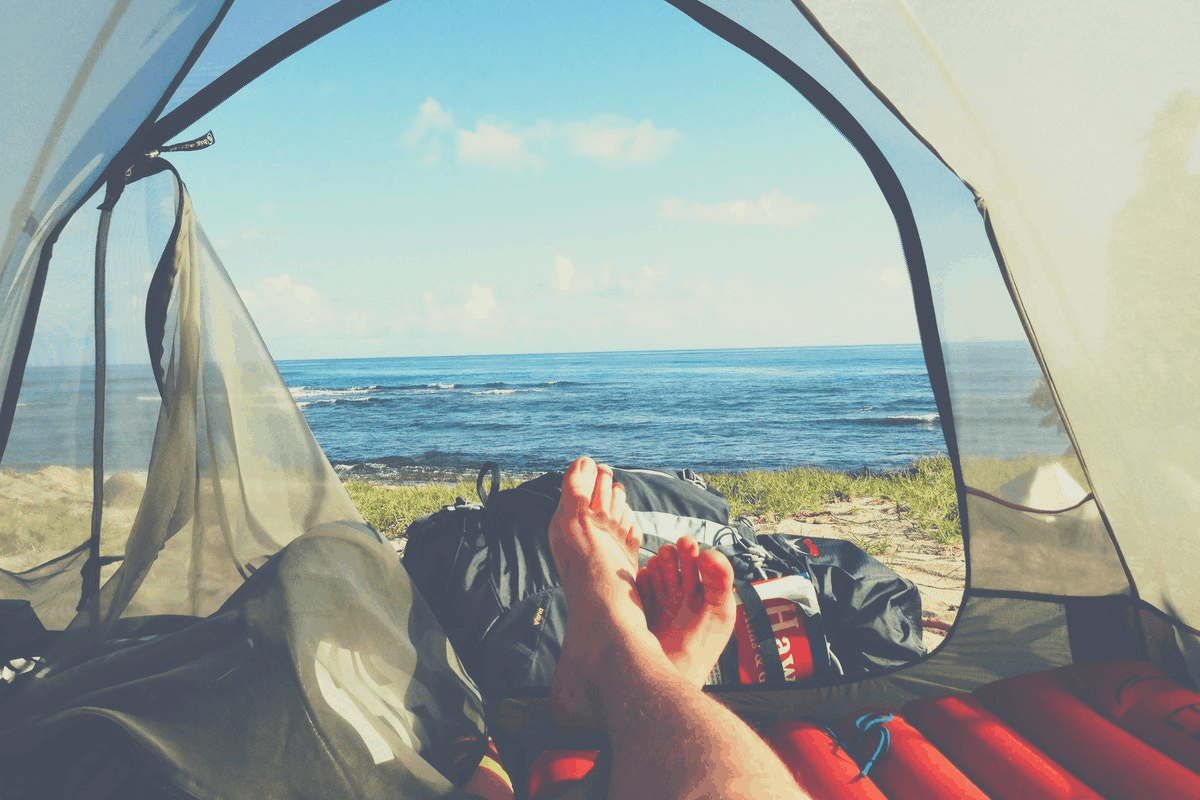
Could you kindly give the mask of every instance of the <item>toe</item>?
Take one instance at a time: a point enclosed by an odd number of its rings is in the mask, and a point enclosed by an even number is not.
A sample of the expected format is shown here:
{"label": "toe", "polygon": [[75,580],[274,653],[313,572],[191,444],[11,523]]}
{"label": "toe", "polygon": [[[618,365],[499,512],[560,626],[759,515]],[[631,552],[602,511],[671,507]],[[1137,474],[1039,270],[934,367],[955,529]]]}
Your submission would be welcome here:
{"label": "toe", "polygon": [[563,485],[563,500],[587,505],[594,492],[597,481],[597,463],[588,457],[581,455],[568,469],[564,476]]}
{"label": "toe", "polygon": [[700,552],[696,540],[688,535],[679,539],[676,546],[679,560],[679,570],[682,595],[690,604],[693,600],[698,607],[701,592],[701,587],[697,564],[697,558]]}
{"label": "toe", "polygon": [[612,483],[611,510],[614,517],[619,516],[621,510],[628,507],[627,497],[627,493],[623,485],[614,479]]}
{"label": "toe", "polygon": [[663,582],[664,596],[678,602],[682,595],[679,573],[679,558],[675,546],[670,544],[664,544],[658,552],[659,564],[659,571]]}
{"label": "toe", "polygon": [[591,508],[595,511],[608,513],[612,510],[613,490],[613,475],[611,467],[605,464],[601,464],[596,466],[596,475],[591,498]]}
{"label": "toe", "polygon": [[733,567],[721,551],[709,549],[700,553],[696,560],[697,571],[703,587],[703,593],[705,602],[710,605],[721,606],[733,599]]}
{"label": "toe", "polygon": [[636,563],[639,559],[639,553],[642,543],[642,537],[640,528],[633,516],[633,512],[626,503],[619,516],[618,529],[621,541],[632,561]]}
{"label": "toe", "polygon": [[662,595],[662,576],[659,571],[661,568],[655,558],[649,560],[643,568],[637,574],[638,587],[641,587],[643,578],[650,595],[653,595],[656,603]]}

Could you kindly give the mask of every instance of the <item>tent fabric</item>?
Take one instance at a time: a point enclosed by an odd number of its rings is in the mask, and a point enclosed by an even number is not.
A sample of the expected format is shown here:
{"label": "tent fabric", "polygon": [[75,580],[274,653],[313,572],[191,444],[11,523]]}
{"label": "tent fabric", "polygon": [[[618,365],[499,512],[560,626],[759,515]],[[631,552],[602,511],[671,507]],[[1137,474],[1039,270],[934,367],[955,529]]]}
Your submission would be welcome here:
{"label": "tent fabric", "polygon": [[37,260],[42,248],[51,238],[65,215],[70,214],[157,104],[223,6],[218,0],[199,0],[182,6],[177,0],[148,0],[131,9],[130,2],[90,3],[66,13],[50,4],[6,4],[0,10],[0,74],[7,76],[0,141],[6,155],[0,166],[0,219],[5,229],[0,244],[0,297],[5,298],[4,314],[0,321],[0,386],[6,386]]}
{"label": "tent fabric", "polygon": [[295,540],[248,580],[216,612],[201,620],[175,618],[176,630],[162,631],[163,617],[127,617],[94,657],[40,676],[6,704],[0,732],[0,758],[6,777],[44,770],[52,781],[57,761],[70,757],[45,742],[66,734],[86,716],[99,716],[120,726],[153,757],[162,776],[197,798],[260,797],[433,797],[451,794],[452,756],[457,739],[481,740],[483,727],[482,702],[428,609],[399,565],[392,547],[378,542],[363,525],[326,523]]}
{"label": "tent fabric", "polygon": [[[164,254],[152,283],[171,289],[159,302],[162,395],[152,447],[142,456],[148,459],[145,492],[132,503],[138,510],[130,525],[105,545],[125,558],[92,607],[73,621],[71,628],[92,628],[98,641],[122,614],[168,613],[201,617],[211,613],[256,569],[290,540],[321,523],[344,520],[363,522],[314,438],[195,217],[185,190],[168,171],[131,186],[126,192],[150,194],[140,205],[162,217],[165,206],[176,211],[166,217],[179,220],[177,236]],[[126,393],[127,402],[142,406],[159,391],[148,367],[137,374],[140,389]],[[62,592],[79,599],[78,577],[64,572]],[[145,272],[143,258],[128,258],[125,272]],[[112,448],[122,447],[120,427],[109,434]],[[90,447],[90,437],[81,440],[79,447]],[[117,264],[110,260],[111,271],[120,274]],[[139,314],[130,321],[142,326]]]}
{"label": "tent fabric", "polygon": [[988,497],[969,494],[967,514],[971,522],[972,588],[1030,592],[1063,597],[1127,594],[1131,591],[1127,577],[1122,569],[1095,502],[1088,501],[1078,507],[1053,513],[1025,510],[996,502]]}
{"label": "tent fabric", "polygon": [[1200,429],[1195,418],[1200,337],[1193,310],[1200,299],[1200,241],[1195,223],[1200,210],[1200,179],[1191,160],[1200,119],[1200,69],[1189,41],[1200,26],[1200,9],[1188,2],[1156,4],[1153,11],[1133,2],[1106,5],[1102,12],[1084,4],[1005,4],[980,8],[925,2],[844,4],[819,0],[804,5],[868,80],[976,192],[993,230],[1010,288],[1043,364],[1096,496],[1125,558],[1139,596],[1193,628],[1200,628],[1200,541],[1190,534],[1200,528]]}
{"label": "tent fabric", "polygon": [[316,442],[193,213],[186,191],[178,186],[177,215],[180,232],[161,261],[151,285],[171,286],[166,308],[148,310],[163,315],[163,343],[151,343],[152,352],[161,348],[162,404],[146,490],[126,546],[124,562],[102,595],[99,616],[108,624],[122,613],[183,613],[203,617],[215,610],[247,576],[291,539],[323,522],[362,520]]}
{"label": "tent fabric", "polygon": [[0,730],[0,752],[19,753],[28,735],[65,730],[86,714],[112,720],[148,752],[167,779],[197,797],[289,797],[314,791],[321,796],[373,797],[396,789],[411,797],[448,795],[456,770],[450,759],[460,739],[483,743],[483,701],[387,542],[363,522],[311,433],[197,221],[185,189],[170,170],[128,187],[129,196],[148,195],[136,207],[177,220],[152,281],[145,317],[157,319],[159,387],[145,369],[141,392],[162,392],[146,484],[122,549],[123,560],[95,598],[66,625],[61,612],[79,599],[81,550],[29,572],[4,576],[8,587],[22,582],[37,611],[67,627],[44,656],[49,666],[6,703]]}
{"label": "tent fabric", "polygon": [[[971,376],[986,348],[969,340],[970,326],[959,317],[962,295],[985,290],[1010,296],[1029,344],[1030,381],[1042,381],[1057,410],[1042,422],[1065,430],[1055,451],[1039,424],[1029,425],[1027,469],[1059,463],[1097,498],[1087,534],[1075,533],[1088,566],[1054,588],[1060,594],[1113,591],[1126,573],[1123,588],[1193,630],[1200,610],[1194,580],[1198,544],[1193,537],[1200,505],[1200,472],[1194,419],[1196,330],[1186,320],[1198,280],[1192,218],[1196,208],[1187,166],[1197,130],[1192,113],[1200,71],[1183,40],[1197,11],[1180,5],[1148,12],[1142,7],[1099,15],[1081,6],[946,8],[936,3],[712,3],[830,87],[878,143],[898,173],[921,235],[946,366],[961,475],[966,486],[993,495],[1018,471],[1000,469],[987,434],[986,415],[1016,413],[996,399],[981,410]],[[989,586],[1027,584],[1029,558],[1012,559],[976,532],[970,513],[977,502],[962,498],[970,580],[986,574]],[[992,240],[1002,268],[957,253],[945,202],[937,199],[939,169],[963,189],[961,206],[978,220],[976,234]],[[985,526],[1025,543],[1038,536],[1030,514],[986,508]],[[1053,567],[1046,565],[1042,589],[1056,584]],[[1137,259],[1112,263],[1118,245]],[[1164,178],[1158,188],[1147,189],[1141,176]],[[1135,229],[1141,237],[1135,248],[1124,244]],[[1019,438],[1004,444],[1020,453]]]}

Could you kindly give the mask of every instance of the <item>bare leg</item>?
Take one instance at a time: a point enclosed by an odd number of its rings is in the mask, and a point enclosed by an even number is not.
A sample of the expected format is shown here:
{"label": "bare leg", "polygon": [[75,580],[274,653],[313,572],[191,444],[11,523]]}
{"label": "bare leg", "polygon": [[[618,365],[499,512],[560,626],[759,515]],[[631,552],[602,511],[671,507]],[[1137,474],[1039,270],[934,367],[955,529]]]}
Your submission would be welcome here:
{"label": "bare leg", "polygon": [[605,659],[603,651],[618,640],[657,652],[660,669],[672,668],[647,626],[636,585],[638,534],[621,487],[614,488],[611,467],[599,466],[589,458],[579,458],[571,466],[564,477],[562,497],[549,526],[550,546],[567,599],[568,615],[563,648],[551,687],[551,705],[557,723],[567,729],[596,728],[599,723],[588,674]]}
{"label": "bare leg", "polygon": [[573,464],[565,476],[562,500],[550,527],[550,547],[564,585],[569,610],[563,648],[551,689],[552,710],[560,724],[599,723],[613,749],[610,797],[667,799],[696,797],[753,798],[786,798],[803,796],[792,777],[766,744],[743,722],[677,671],[646,624],[626,545],[630,528],[623,526],[624,509],[614,509],[611,474],[584,457]]}
{"label": "bare leg", "polygon": [[733,571],[728,559],[717,550],[701,550],[694,537],[684,536],[674,545],[664,545],[637,574],[637,586],[645,609],[648,626],[659,642],[668,658],[685,677],[696,686],[703,686],[732,633],[736,610],[732,587]]}

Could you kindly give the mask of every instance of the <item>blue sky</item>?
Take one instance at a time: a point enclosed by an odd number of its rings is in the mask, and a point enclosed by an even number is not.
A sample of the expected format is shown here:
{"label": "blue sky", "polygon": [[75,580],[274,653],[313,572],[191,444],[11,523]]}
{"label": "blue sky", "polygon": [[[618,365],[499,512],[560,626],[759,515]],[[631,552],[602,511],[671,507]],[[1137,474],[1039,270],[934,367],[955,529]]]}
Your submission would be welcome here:
{"label": "blue sky", "polygon": [[[891,213],[859,157],[810,105],[770,71],[664,3],[393,3],[336,32],[269,73],[201,121],[187,136],[214,129],[217,146],[176,159],[200,218],[276,358],[298,358],[893,343],[918,341],[907,275]],[[1010,323],[1000,321],[971,334],[1009,339]]]}

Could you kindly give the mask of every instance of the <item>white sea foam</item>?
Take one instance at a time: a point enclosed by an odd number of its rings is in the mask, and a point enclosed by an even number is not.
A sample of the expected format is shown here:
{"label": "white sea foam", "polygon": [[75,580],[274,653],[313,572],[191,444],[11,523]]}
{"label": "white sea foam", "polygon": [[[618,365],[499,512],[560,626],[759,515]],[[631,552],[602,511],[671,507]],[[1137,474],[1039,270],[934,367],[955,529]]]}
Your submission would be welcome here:
{"label": "white sea foam", "polygon": [[326,398],[343,397],[350,398],[356,395],[364,395],[379,387],[353,387],[346,389],[326,389],[315,387],[307,387],[301,386],[289,388],[293,397],[298,400],[302,398]]}
{"label": "white sea foam", "polygon": [[917,422],[933,424],[939,421],[940,416],[936,413],[921,415],[900,415],[888,417],[889,420],[894,420],[904,422]]}
{"label": "white sea foam", "polygon": [[375,398],[370,395],[364,396],[317,397],[307,400],[297,400],[297,408],[304,409],[315,405],[322,406],[334,406],[345,403],[357,403],[366,402]]}

